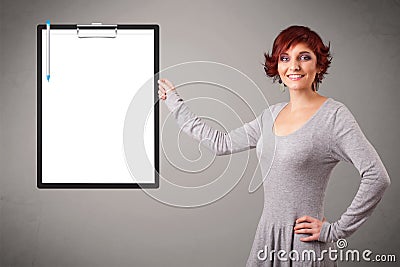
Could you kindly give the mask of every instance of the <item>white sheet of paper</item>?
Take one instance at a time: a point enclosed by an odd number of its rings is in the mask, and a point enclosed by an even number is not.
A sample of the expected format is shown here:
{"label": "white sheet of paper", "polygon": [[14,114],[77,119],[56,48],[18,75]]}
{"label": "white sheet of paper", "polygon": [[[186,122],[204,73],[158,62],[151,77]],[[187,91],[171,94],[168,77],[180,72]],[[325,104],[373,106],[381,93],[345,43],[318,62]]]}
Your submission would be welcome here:
{"label": "white sheet of paper", "polygon": [[[76,29],[63,30],[52,29],[50,37],[50,83],[45,79],[46,67],[46,38],[45,29],[42,35],[42,71],[43,75],[42,90],[42,183],[135,183],[125,163],[123,144],[123,129],[126,112],[133,97],[143,84],[154,76],[154,32],[150,30],[119,29],[117,38],[78,38]],[[154,159],[154,120],[149,120],[146,126],[145,147],[149,158]],[[135,177],[135,182],[146,183],[154,183],[154,171],[152,168],[145,177]]]}

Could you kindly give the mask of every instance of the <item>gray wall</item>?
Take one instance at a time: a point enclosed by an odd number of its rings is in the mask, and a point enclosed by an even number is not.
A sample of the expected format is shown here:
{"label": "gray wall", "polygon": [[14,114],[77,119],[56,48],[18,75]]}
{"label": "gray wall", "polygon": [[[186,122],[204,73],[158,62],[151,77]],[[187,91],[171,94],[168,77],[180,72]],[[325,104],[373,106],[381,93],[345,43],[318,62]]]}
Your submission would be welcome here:
{"label": "gray wall", "polygon": [[[50,19],[52,23],[89,23],[97,20],[106,23],[158,23],[161,28],[161,69],[179,63],[194,60],[207,60],[219,62],[235,67],[248,75],[259,85],[270,104],[288,100],[288,92],[282,94],[276,85],[266,78],[260,65],[265,51],[270,51],[274,37],[284,28],[293,24],[307,25],[318,32],[326,42],[330,41],[334,58],[330,73],[319,90],[322,95],[332,97],[346,104],[354,114],[367,137],[379,153],[392,179],[392,184],[371,218],[347,241],[352,249],[369,249],[377,253],[392,253],[400,257],[400,245],[398,201],[400,167],[398,159],[400,129],[398,125],[399,109],[400,38],[399,1],[198,1],[95,1],[91,0],[69,1],[30,1],[2,0],[0,4],[1,20],[0,161],[1,170],[0,223],[0,266],[244,266],[251,247],[263,203],[262,189],[250,195],[247,188],[256,166],[255,150],[250,152],[250,162],[240,183],[227,195],[215,203],[198,208],[176,208],[158,202],[139,190],[37,190],[36,182],[36,25]],[[350,203],[358,187],[360,179],[354,166],[341,163],[333,172],[326,196],[326,216],[329,221],[337,220]],[[160,171],[181,181],[192,179],[189,175],[170,166],[163,155]],[[181,91],[186,99],[199,95],[195,90]],[[217,158],[215,167],[225,164],[225,160]],[[175,128],[174,122],[168,121],[169,128]],[[342,263],[341,266],[352,266],[356,263]],[[164,105],[161,110],[166,114]]]}

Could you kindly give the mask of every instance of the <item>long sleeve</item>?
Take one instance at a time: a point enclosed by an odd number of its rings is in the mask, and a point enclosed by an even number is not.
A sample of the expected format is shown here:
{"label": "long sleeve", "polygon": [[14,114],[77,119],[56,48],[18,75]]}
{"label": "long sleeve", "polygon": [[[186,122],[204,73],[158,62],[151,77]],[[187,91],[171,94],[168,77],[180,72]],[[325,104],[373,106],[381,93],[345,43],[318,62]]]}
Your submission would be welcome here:
{"label": "long sleeve", "polygon": [[176,90],[168,92],[165,102],[168,108],[172,113],[182,131],[192,137],[217,155],[224,155],[238,152],[255,147],[261,135],[261,120],[262,114],[260,115],[254,120],[238,128],[227,133],[222,132],[214,129],[205,123],[192,112],[190,110],[176,91]]}
{"label": "long sleeve", "polygon": [[344,161],[353,164],[358,171],[361,177],[361,182],[358,190],[351,204],[343,214],[338,221],[332,223],[324,222],[321,229],[320,236],[318,240],[324,242],[335,242],[339,239],[348,237],[353,233],[367,220],[382,198],[385,190],[390,184],[390,179],[386,170],[377,152],[364,135],[354,117],[345,105],[341,105],[337,110],[330,141],[330,152],[333,160]]}

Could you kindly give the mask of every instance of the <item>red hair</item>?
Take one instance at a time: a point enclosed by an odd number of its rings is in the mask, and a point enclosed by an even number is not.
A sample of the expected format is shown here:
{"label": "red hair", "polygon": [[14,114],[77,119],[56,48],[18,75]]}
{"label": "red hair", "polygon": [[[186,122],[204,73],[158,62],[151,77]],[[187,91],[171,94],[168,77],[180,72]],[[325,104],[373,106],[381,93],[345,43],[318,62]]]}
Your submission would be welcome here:
{"label": "red hair", "polygon": [[274,41],[271,55],[264,53],[265,59],[264,69],[268,77],[273,77],[273,82],[280,78],[278,71],[278,62],[280,54],[291,47],[300,43],[304,43],[313,51],[317,58],[317,68],[321,68],[321,72],[317,74],[313,83],[313,90],[318,91],[318,83],[321,83],[325,73],[328,74],[327,71],[331,63],[332,58],[330,52],[330,43],[326,47],[320,37],[320,36],[309,28],[304,26],[293,25],[281,31]]}

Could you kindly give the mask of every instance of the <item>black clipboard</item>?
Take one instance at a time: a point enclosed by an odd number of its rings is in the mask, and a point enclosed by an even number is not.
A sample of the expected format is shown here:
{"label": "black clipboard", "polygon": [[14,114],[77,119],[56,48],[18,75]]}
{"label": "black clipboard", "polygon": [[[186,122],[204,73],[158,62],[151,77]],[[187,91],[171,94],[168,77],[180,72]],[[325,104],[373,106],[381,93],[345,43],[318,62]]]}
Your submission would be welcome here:
{"label": "black clipboard", "polygon": [[[96,189],[159,188],[159,110],[157,93],[158,89],[157,83],[159,68],[159,25],[134,25],[130,24],[108,25],[98,24],[81,25],[51,24],[37,24],[37,185],[38,189],[52,188],[69,189],[90,188]],[[70,109],[65,114],[60,111],[55,100],[61,99],[60,103],[64,103],[64,98],[55,95],[63,90],[53,84],[62,75],[57,75],[57,64],[53,64],[65,54],[58,52],[59,56],[53,54],[57,45],[64,45],[62,38],[64,38],[63,33],[73,31],[78,39],[93,43],[105,41],[109,43],[104,47],[108,49],[111,40],[132,32],[151,34],[153,43],[147,43],[150,50],[146,50],[148,54],[152,53],[152,60],[146,61],[147,71],[154,79],[153,99],[148,100],[154,102],[154,145],[154,168],[152,172],[153,177],[144,179],[128,180],[124,172],[118,168],[118,173],[123,174],[124,178],[112,177],[108,181],[106,175],[98,181],[94,178],[86,178],[82,173],[80,178],[73,178],[73,161],[80,162],[74,158],[81,156],[79,149],[69,151],[69,147],[74,146],[72,140],[69,146],[64,144],[66,138],[59,138],[60,132],[49,130],[55,124],[63,127],[58,121],[74,123],[73,119],[68,120],[68,114],[73,114],[73,109],[80,103],[69,103]],[[132,45],[123,52],[128,60],[130,54],[140,42]],[[62,151],[63,148],[71,154],[75,151],[73,155],[65,158]],[[52,108],[56,110],[58,115],[47,115],[52,113]],[[53,87],[51,93],[47,88],[49,83]],[[114,157],[110,156],[106,162],[114,161]],[[63,164],[57,161],[57,157],[63,158]],[[71,47],[65,46],[63,51],[69,51]],[[108,164],[98,164],[100,168],[104,167]],[[101,170],[96,170],[98,175],[102,176]],[[53,33],[58,33],[60,37],[54,37]],[[108,53],[100,53],[99,58],[103,56]],[[79,62],[73,68],[80,68]],[[70,98],[72,102],[80,97]],[[112,169],[104,172],[112,173]],[[75,120],[81,119],[75,115]],[[69,135],[75,135],[72,130]],[[61,119],[53,119],[57,116]],[[119,162],[114,166],[120,166]],[[114,62],[113,66],[119,65]],[[113,94],[118,90],[114,89]],[[57,43],[57,38],[61,38]],[[84,129],[79,130],[84,133]],[[83,165],[79,165],[81,170]],[[50,45],[47,44],[50,39]]]}

